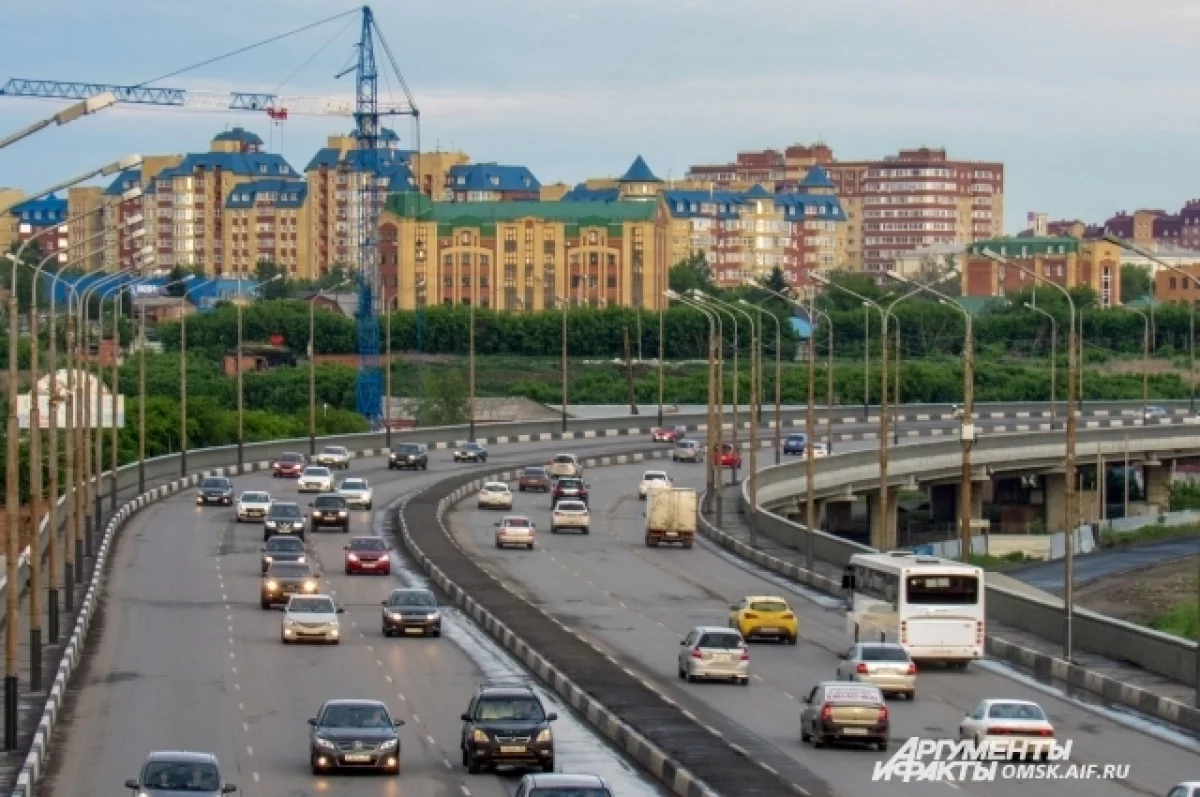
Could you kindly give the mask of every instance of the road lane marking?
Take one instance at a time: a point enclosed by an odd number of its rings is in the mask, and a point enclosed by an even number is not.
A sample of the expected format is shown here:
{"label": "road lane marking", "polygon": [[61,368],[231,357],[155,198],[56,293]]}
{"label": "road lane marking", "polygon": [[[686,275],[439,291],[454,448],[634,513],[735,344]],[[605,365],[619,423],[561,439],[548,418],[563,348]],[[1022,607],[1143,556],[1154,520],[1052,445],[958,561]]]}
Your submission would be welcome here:
{"label": "road lane marking", "polygon": [[763,678],[760,676],[755,674],[752,677],[754,680],[762,682]]}
{"label": "road lane marking", "polygon": [[406,698],[403,694],[399,693],[397,695],[398,699],[402,702],[406,702]]}
{"label": "road lane marking", "polygon": [[414,721],[414,723],[420,724],[420,720],[419,716],[414,713],[412,716]]}
{"label": "road lane marking", "polygon": [[374,652],[374,650],[372,646],[368,645],[366,649],[370,652]]}
{"label": "road lane marking", "polygon": [[248,755],[251,756],[254,754],[253,749],[251,746],[247,746],[246,750]]}
{"label": "road lane marking", "polygon": [[244,711],[245,709],[244,704],[240,702],[239,701],[238,706],[239,710]]}
{"label": "road lane marking", "polygon": [[227,594],[222,593],[222,600],[228,600]]}
{"label": "road lane marking", "polygon": [[236,683],[234,685],[235,691],[240,691],[240,684]]}
{"label": "road lane marking", "polygon": [[787,692],[782,693],[787,699],[795,701],[796,698],[791,694]]}
{"label": "road lane marking", "polygon": [[383,662],[381,660],[377,659],[377,665],[381,667],[383,666]]}
{"label": "road lane marking", "polygon": [[452,766],[451,762],[447,759],[443,759],[442,762],[448,770],[452,770]]}
{"label": "road lane marking", "polygon": [[260,778],[259,773],[257,772],[253,772],[252,775],[254,782],[259,782]]}
{"label": "road lane marking", "polygon": [[245,732],[249,732],[250,728],[249,724],[245,722],[243,722],[243,728]]}
{"label": "road lane marking", "polygon": [[385,675],[385,677],[388,683],[392,683],[393,681],[392,677],[389,675]]}
{"label": "road lane marking", "polygon": [[471,793],[469,789],[463,785],[459,785],[465,797],[470,797]]}
{"label": "road lane marking", "polygon": [[426,738],[428,742],[431,746],[436,746],[436,741],[432,736],[428,735],[427,734]]}

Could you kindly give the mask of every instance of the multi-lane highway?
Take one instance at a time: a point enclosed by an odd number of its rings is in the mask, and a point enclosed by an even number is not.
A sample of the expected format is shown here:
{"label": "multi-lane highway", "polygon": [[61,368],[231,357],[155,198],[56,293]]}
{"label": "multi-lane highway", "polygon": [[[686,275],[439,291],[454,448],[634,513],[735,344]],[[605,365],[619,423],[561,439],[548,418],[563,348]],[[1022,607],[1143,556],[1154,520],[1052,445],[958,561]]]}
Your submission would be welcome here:
{"label": "multi-lane highway", "polygon": [[[344,535],[333,531],[310,535],[311,554],[319,564],[324,587],[346,610],[341,620],[345,638],[340,646],[283,646],[279,639],[281,613],[262,611],[258,601],[261,525],[235,523],[232,508],[196,507],[190,492],[151,506],[128,524],[118,546],[102,613],[90,641],[89,660],[74,688],[66,720],[55,740],[56,753],[46,793],[69,797],[121,792],[123,781],[136,776],[145,753],[158,749],[195,749],[215,752],[231,780],[252,797],[277,797],[327,792],[448,797],[511,795],[517,776],[469,776],[460,764],[458,719],[476,685],[486,679],[523,677],[519,668],[456,610],[448,612],[443,639],[384,638],[380,631],[380,602],[392,587],[424,582],[404,569],[404,557],[394,554],[394,576],[346,576],[342,570]],[[401,730],[403,771],[400,777],[352,776],[313,777],[308,768],[307,721],[326,698],[361,697],[383,700],[406,724]],[[562,705],[551,706],[563,718],[556,724],[559,770],[603,774],[626,796],[663,794]],[[376,512],[354,512],[352,534],[386,533],[386,502],[468,466],[451,464],[449,452],[433,452],[429,473],[387,473],[381,459],[356,461],[349,474],[367,476],[375,485]],[[254,474],[235,478],[237,490],[264,489],[283,500],[309,501],[296,493],[295,482]],[[495,447],[488,464],[543,461],[547,446],[533,444]],[[630,448],[629,439],[577,445],[579,451],[603,452]]]}
{"label": "multi-lane highway", "polygon": [[[802,696],[818,681],[832,678],[839,653],[850,647],[841,612],[829,602],[789,596],[802,621],[799,646],[753,645],[750,656],[754,679],[749,689],[717,684],[687,684],[675,678],[679,640],[696,624],[726,624],[729,605],[746,595],[781,593],[780,583],[702,545],[690,551],[673,548],[647,549],[642,541],[643,505],[636,497],[636,483],[644,466],[595,469],[585,476],[591,486],[592,532],[589,536],[541,534],[535,551],[496,550],[493,545],[495,513],[482,512],[468,502],[449,516],[452,530],[471,555],[535,602],[583,634],[731,741],[813,793],[856,795],[951,795],[950,786],[932,783],[872,783],[872,763],[887,754],[855,750],[816,750],[799,742],[798,721]],[[1033,698],[1047,710],[1063,737],[1074,740],[1074,760],[1083,763],[1130,763],[1133,769],[1127,782],[1060,782],[1053,785],[1053,794],[1101,797],[1105,795],[1164,794],[1177,782],[1198,776],[1200,744],[1188,739],[1162,740],[1134,721],[1124,723],[1107,711],[1092,709],[1005,676],[990,667],[972,666],[966,673],[931,669],[920,674],[917,701],[892,703],[894,737],[954,737],[961,718],[983,697]],[[960,783],[953,790],[983,797],[1016,797],[1046,788],[1041,782]],[[530,514],[542,529],[548,529],[549,500],[543,495],[518,494],[516,510]],[[703,467],[678,465],[669,468],[680,485],[702,487]]]}

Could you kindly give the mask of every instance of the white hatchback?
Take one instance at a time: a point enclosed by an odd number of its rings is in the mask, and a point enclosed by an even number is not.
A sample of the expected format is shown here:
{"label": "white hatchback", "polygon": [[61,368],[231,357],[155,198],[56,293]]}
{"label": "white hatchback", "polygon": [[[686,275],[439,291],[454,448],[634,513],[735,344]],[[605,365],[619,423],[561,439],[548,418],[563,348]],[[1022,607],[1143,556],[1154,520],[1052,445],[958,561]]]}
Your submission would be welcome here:
{"label": "white hatchback", "polygon": [[658,470],[647,470],[643,475],[639,484],[638,491],[639,499],[645,501],[651,488],[658,487],[671,487],[672,481],[668,474],[664,471]]}
{"label": "white hatchback", "polygon": [[338,493],[345,498],[350,507],[368,510],[372,509],[373,503],[373,492],[367,480],[363,478],[347,478],[338,485]]}
{"label": "white hatchback", "polygon": [[333,476],[331,471],[328,467],[320,466],[308,466],[300,475],[297,488],[299,492],[333,492]]}
{"label": "white hatchback", "polygon": [[238,500],[236,507],[236,519],[237,523],[248,522],[263,522],[272,502],[270,494],[262,491],[248,491],[242,493]]}
{"label": "white hatchback", "polygon": [[563,499],[556,503],[551,513],[551,521],[550,530],[552,534],[556,534],[563,530],[570,530],[579,531],[586,536],[590,532],[590,515],[588,507],[582,501],[573,499]]}
{"label": "white hatchback", "polygon": [[508,485],[502,482],[485,483],[478,496],[478,508],[505,509],[513,509],[513,495]]}

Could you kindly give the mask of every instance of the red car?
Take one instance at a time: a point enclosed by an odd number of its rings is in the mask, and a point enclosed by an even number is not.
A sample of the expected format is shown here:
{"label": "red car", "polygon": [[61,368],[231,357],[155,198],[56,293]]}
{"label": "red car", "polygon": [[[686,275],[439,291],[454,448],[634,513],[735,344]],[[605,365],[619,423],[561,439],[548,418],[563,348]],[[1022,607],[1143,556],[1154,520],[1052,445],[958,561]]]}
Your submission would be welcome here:
{"label": "red car", "polygon": [[722,468],[730,468],[741,467],[743,461],[741,453],[730,444],[723,444],[720,459]]}
{"label": "red car", "polygon": [[345,574],[362,573],[377,573],[385,575],[390,574],[390,561],[389,554],[391,549],[383,538],[371,536],[359,536],[351,538],[349,545],[344,547],[345,555]]}
{"label": "red car", "polygon": [[652,442],[661,442],[674,443],[682,439],[684,432],[682,428],[671,426],[666,426],[652,429]]}
{"label": "red car", "polygon": [[306,459],[301,453],[282,453],[273,464],[273,478],[299,478],[306,465]]}

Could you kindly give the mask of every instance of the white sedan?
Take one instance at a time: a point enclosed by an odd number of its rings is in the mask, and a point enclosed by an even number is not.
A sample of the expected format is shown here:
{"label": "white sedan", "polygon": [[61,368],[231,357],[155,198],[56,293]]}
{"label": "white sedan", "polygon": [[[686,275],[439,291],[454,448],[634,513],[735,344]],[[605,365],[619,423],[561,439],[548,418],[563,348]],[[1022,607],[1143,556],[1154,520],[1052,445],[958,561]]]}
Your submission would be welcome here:
{"label": "white sedan", "polygon": [[1030,753],[1039,752],[1039,747],[1047,758],[1056,737],[1054,728],[1044,711],[1038,704],[1029,701],[1001,699],[985,699],[980,702],[971,713],[965,716],[959,725],[959,739],[972,740],[978,744],[986,740],[1008,743],[1025,742]]}
{"label": "white sedan", "polygon": [[644,500],[647,498],[649,490],[655,487],[670,487],[672,483],[671,479],[665,471],[657,470],[647,470],[643,475],[639,484],[638,491],[639,499]]}
{"label": "white sedan", "polygon": [[329,595],[315,594],[313,595],[293,595],[286,604],[281,629],[281,639],[284,644],[295,642],[312,641],[336,644],[340,643],[340,624],[338,615],[343,614],[343,609],[337,606]]}
{"label": "white sedan", "polygon": [[828,456],[829,452],[827,444],[818,442],[813,444],[813,452],[814,458],[820,458]]}
{"label": "white sedan", "polygon": [[513,495],[508,485],[501,482],[489,482],[484,485],[478,496],[478,508],[503,509],[513,509]]}
{"label": "white sedan", "polygon": [[580,500],[568,499],[562,499],[552,508],[550,530],[553,535],[565,530],[579,531],[585,534],[589,534],[590,526],[590,514],[587,505]]}
{"label": "white sedan", "polygon": [[264,520],[272,500],[269,493],[261,491],[248,491],[242,493],[238,500],[236,507],[236,519],[238,523],[247,522],[260,522]]}
{"label": "white sedan", "polygon": [[349,478],[342,481],[338,486],[337,490],[340,495],[345,498],[350,507],[368,510],[372,509],[373,503],[373,491],[366,479],[362,478]]}
{"label": "white sedan", "polygon": [[297,488],[299,492],[333,492],[333,478],[331,470],[327,467],[321,466],[308,466],[300,475]]}

